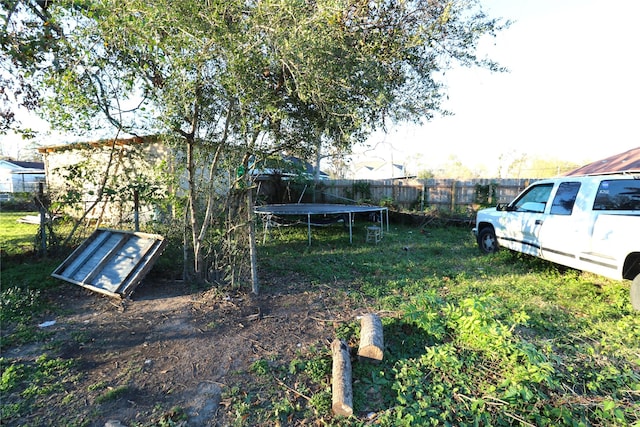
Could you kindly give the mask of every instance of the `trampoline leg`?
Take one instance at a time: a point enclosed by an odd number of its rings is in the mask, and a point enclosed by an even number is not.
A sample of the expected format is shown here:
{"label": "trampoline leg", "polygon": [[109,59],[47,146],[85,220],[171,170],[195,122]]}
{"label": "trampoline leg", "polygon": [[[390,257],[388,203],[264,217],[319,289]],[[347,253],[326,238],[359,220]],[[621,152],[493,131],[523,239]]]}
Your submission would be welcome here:
{"label": "trampoline leg", "polygon": [[350,243],[352,243],[352,213],[350,212],[348,213],[349,223],[349,229]]}
{"label": "trampoline leg", "polygon": [[386,218],[386,223],[387,233],[389,230],[389,212],[388,208],[385,208]]}
{"label": "trampoline leg", "polygon": [[263,222],[263,246],[266,242],[266,239],[271,219],[271,215],[264,215],[262,216]]}
{"label": "trampoline leg", "polygon": [[311,222],[310,220],[311,216],[312,215],[308,214],[308,244],[310,247],[311,243]]}

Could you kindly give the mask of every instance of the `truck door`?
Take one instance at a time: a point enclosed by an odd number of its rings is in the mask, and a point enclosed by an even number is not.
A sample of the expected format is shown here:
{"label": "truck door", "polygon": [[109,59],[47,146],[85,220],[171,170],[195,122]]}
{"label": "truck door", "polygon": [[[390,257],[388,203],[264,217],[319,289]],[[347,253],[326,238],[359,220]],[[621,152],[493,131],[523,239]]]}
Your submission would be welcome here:
{"label": "truck door", "polygon": [[532,186],[509,205],[506,214],[501,218],[501,222],[504,221],[503,226],[503,236],[497,236],[502,246],[521,252],[536,256],[540,256],[540,248],[538,235],[545,218],[545,210],[553,188],[553,183],[547,183]]}
{"label": "truck door", "polygon": [[560,183],[551,203],[550,211],[541,225],[539,236],[542,258],[564,265],[576,267],[578,262],[577,258],[579,253],[587,249],[589,245],[589,229],[590,217],[589,212],[584,209],[574,209],[581,185],[578,181],[568,181]]}

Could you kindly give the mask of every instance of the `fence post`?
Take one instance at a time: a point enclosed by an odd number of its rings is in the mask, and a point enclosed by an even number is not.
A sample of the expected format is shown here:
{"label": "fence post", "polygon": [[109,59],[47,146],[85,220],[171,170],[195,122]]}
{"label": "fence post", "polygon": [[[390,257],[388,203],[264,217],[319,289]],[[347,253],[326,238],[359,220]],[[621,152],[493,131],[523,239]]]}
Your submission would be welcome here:
{"label": "fence post", "polygon": [[451,192],[451,200],[450,211],[453,213],[455,210],[455,203],[456,197],[455,199],[456,187],[456,182],[458,182],[454,179],[453,181],[452,179]]}
{"label": "fence post", "polygon": [[138,189],[134,189],[134,228],[135,232],[139,232],[139,193]]}
{"label": "fence post", "polygon": [[40,256],[46,256],[47,252],[46,222],[46,214],[47,212],[44,203],[44,187],[43,183],[38,183],[38,194],[37,198],[39,207],[40,215]]}

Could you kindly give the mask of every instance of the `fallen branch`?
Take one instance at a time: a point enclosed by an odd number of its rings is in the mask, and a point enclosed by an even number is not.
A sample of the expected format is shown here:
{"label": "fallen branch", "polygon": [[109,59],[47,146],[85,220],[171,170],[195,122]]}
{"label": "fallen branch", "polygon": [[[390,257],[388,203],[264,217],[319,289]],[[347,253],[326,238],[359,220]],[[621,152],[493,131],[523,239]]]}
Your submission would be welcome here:
{"label": "fallen branch", "polygon": [[350,354],[348,345],[343,340],[335,339],[331,344],[331,348],[333,356],[332,373],[332,409],[335,415],[351,416],[353,413],[353,403],[352,380]]}
{"label": "fallen branch", "polygon": [[310,402],[311,398],[292,388],[285,383],[274,375],[273,374],[273,378],[282,386],[288,390]]}
{"label": "fallen branch", "polygon": [[361,317],[361,323],[360,342],[358,352],[358,356],[379,361],[383,359],[384,348],[383,329],[382,323],[379,317],[375,314],[367,314]]}
{"label": "fallen branch", "polygon": [[532,424],[527,422],[523,419],[513,414],[507,413],[509,412],[504,412],[504,414],[523,424],[529,427],[536,427],[536,426]]}

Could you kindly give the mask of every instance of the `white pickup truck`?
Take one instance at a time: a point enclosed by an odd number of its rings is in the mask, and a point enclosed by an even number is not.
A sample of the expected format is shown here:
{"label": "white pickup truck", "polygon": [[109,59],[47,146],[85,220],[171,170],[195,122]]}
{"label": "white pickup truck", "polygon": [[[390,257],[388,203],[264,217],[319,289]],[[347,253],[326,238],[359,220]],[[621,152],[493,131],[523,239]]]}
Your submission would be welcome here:
{"label": "white pickup truck", "polygon": [[538,257],[562,265],[619,280],[624,279],[632,280],[630,294],[633,308],[640,311],[640,172],[633,173],[564,177],[542,180],[526,188],[513,202],[478,211],[474,231],[481,252],[489,254],[497,251],[501,247]]}

